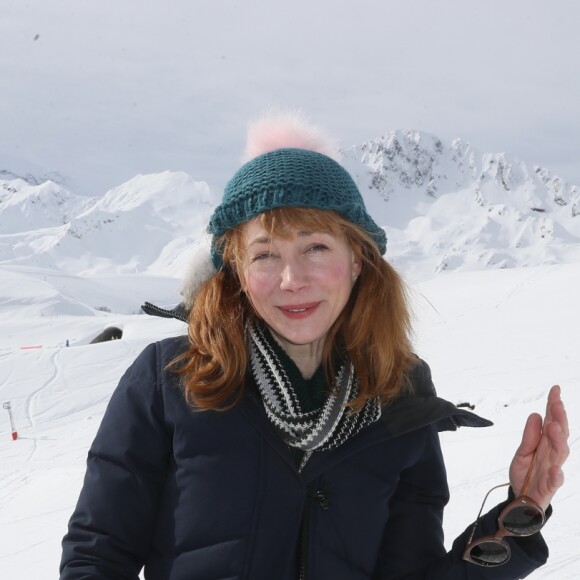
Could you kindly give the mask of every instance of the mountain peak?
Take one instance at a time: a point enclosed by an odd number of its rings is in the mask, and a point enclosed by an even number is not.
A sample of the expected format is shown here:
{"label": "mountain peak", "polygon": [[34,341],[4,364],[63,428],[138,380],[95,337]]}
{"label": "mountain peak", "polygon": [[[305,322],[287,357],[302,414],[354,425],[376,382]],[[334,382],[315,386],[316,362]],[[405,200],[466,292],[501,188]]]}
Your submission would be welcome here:
{"label": "mountain peak", "polygon": [[447,143],[431,134],[418,131],[401,130],[392,131],[345,151],[345,163],[357,181],[371,212],[386,229],[390,242],[387,256],[404,271],[423,278],[445,269],[474,269],[522,266],[558,262],[570,253],[575,258],[580,256],[580,219],[576,219],[580,209],[579,189],[544,169],[533,166],[508,153],[481,153],[460,138]]}

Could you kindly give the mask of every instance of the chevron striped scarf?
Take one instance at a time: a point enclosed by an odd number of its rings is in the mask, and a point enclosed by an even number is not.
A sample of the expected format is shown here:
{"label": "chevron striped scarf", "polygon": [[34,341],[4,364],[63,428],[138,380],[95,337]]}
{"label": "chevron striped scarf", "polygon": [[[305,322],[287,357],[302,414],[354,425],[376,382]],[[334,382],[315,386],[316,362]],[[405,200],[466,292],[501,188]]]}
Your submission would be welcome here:
{"label": "chevron striped scarf", "polygon": [[313,451],[323,451],[338,447],[358,433],[362,428],[378,420],[381,414],[381,405],[377,398],[368,400],[359,413],[346,413],[347,403],[357,397],[359,392],[358,383],[352,364],[348,362],[340,367],[334,382],[334,386],[320,409],[308,412],[303,411],[295,391],[280,361],[268,339],[267,330],[255,323],[249,328],[251,369],[268,417],[280,433],[286,444],[305,451],[299,470],[301,471],[310,457]]}

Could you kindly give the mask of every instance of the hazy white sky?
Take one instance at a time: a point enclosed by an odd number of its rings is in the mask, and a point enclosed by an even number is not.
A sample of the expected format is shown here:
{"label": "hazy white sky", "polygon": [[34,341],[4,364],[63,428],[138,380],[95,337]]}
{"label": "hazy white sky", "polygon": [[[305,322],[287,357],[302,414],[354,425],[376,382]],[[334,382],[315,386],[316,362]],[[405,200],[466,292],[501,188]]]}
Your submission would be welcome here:
{"label": "hazy white sky", "polygon": [[391,129],[420,129],[447,139],[461,136],[481,151],[508,151],[547,168],[580,186],[580,3],[575,0],[348,0],[148,0],[3,0],[0,6],[0,160],[15,157],[69,175],[71,187],[78,193],[99,194],[136,174],[172,169],[185,171],[219,189],[237,168],[248,120],[271,106],[299,106],[347,147],[378,136]]}

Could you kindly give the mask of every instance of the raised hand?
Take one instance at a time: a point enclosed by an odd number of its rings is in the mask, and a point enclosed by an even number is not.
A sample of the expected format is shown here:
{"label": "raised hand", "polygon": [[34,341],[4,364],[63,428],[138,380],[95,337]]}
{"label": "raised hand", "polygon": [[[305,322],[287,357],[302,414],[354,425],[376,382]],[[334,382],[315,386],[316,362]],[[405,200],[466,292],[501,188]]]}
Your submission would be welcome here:
{"label": "raised hand", "polygon": [[[516,496],[524,494],[532,498],[545,510],[548,506],[557,490],[561,487],[564,481],[562,466],[569,454],[568,440],[569,434],[568,422],[564,405],[560,397],[560,386],[553,386],[549,392],[545,418],[536,413],[529,416],[526,423],[521,443],[512,461],[509,473],[511,486]],[[531,465],[531,472],[526,489],[522,489]]]}

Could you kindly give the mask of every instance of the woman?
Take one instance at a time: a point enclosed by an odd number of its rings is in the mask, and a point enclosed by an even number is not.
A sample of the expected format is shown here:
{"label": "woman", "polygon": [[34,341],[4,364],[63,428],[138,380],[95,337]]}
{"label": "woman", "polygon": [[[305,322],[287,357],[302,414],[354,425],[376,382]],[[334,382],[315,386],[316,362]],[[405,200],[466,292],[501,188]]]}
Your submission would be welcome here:
{"label": "woman", "polygon": [[214,271],[188,298],[189,336],[161,341],[147,347],[123,377],[110,402],[91,450],[83,489],[63,543],[61,579],[112,578],[135,579],[144,565],[146,578],[164,580],[192,579],[315,580],[522,578],[547,561],[547,548],[539,530],[550,513],[549,502],[563,482],[561,467],[568,453],[566,415],[556,386],[550,392],[545,420],[531,415],[510,469],[509,499],[482,516],[456,540],[448,554],[443,547],[442,516],[449,494],[437,431],[465,426],[485,426],[491,423],[436,397],[428,365],[412,354],[410,327],[403,282],[383,257],[387,237],[367,213],[357,187],[346,171],[328,155],[327,144],[307,127],[265,122],[255,128],[249,142],[275,140],[242,166],[230,182],[210,222]]}

